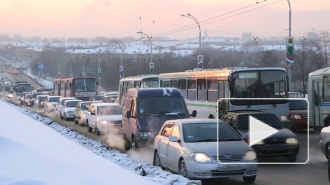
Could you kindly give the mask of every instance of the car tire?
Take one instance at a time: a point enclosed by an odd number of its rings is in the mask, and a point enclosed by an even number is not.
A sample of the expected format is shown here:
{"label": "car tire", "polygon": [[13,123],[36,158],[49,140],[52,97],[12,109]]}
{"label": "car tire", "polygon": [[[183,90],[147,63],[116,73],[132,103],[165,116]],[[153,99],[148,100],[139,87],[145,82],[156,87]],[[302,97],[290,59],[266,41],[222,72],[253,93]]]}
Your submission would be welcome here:
{"label": "car tire", "polygon": [[325,156],[329,161],[330,159],[330,145],[328,142],[325,147]]}
{"label": "car tire", "polygon": [[60,111],[59,113],[60,119],[64,119],[63,118]]}
{"label": "car tire", "polygon": [[157,151],[154,151],[154,155],[153,164],[155,166],[161,167],[161,164],[159,155]]}
{"label": "car tire", "polygon": [[286,157],[288,162],[295,162],[297,157],[297,154],[290,154],[292,155],[287,155]]}
{"label": "car tire", "polygon": [[77,126],[79,123],[77,122],[79,121],[74,118],[74,122]]}
{"label": "car tire", "polygon": [[248,177],[243,177],[244,182],[248,184],[253,183],[255,182],[256,176],[250,176]]}
{"label": "car tire", "polygon": [[88,122],[88,120],[86,121],[88,132],[92,132],[92,128],[90,126]]}
{"label": "car tire", "polygon": [[138,149],[139,147],[137,143],[136,137],[134,136],[132,136],[131,148],[134,149]]}
{"label": "car tire", "polygon": [[95,131],[96,135],[101,135],[101,134],[96,125],[95,126]]}
{"label": "car tire", "polygon": [[188,176],[187,169],[183,158],[179,163],[179,174],[184,177],[186,178],[190,178]]}

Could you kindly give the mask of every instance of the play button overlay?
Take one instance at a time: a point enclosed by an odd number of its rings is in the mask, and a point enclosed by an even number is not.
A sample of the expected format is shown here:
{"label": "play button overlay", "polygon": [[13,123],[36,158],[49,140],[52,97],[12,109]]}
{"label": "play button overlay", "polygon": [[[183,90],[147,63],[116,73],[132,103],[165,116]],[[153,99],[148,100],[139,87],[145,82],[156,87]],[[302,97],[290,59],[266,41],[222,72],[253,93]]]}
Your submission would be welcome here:
{"label": "play button overlay", "polygon": [[266,138],[267,138],[274,134],[278,132],[279,130],[276,129],[257,119],[252,116],[249,116],[249,124],[250,132],[249,134],[250,146],[252,146]]}

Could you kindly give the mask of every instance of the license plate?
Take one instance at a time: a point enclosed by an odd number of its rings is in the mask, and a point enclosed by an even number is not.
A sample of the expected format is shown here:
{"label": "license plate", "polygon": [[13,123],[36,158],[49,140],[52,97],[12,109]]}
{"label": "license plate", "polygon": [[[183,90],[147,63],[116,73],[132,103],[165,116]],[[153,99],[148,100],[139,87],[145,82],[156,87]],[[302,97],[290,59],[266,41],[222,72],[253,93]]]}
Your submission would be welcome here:
{"label": "license plate", "polygon": [[241,170],[242,169],[242,165],[220,165],[218,168],[219,171],[234,171]]}

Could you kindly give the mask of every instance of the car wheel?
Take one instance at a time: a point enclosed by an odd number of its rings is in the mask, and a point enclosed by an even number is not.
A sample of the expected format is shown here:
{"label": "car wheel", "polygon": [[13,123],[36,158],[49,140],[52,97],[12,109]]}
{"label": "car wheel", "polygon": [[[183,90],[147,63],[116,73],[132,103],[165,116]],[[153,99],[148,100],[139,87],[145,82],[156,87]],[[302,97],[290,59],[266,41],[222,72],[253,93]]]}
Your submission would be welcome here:
{"label": "car wheel", "polygon": [[297,154],[290,154],[292,155],[287,155],[286,157],[288,162],[295,162],[297,157]]}
{"label": "car wheel", "polygon": [[330,144],[328,143],[327,142],[325,149],[325,156],[329,161],[330,157]]}
{"label": "car wheel", "polygon": [[100,135],[101,134],[97,127],[96,123],[95,126],[95,131],[96,135]]}
{"label": "car wheel", "polygon": [[184,160],[182,159],[179,164],[179,171],[180,175],[186,178],[188,178],[187,170]]}
{"label": "car wheel", "polygon": [[244,182],[249,184],[250,183],[254,183],[254,182],[256,178],[256,176],[250,176],[248,177],[243,177]]}
{"label": "car wheel", "polygon": [[153,165],[156,166],[161,167],[160,159],[159,155],[157,151],[155,151],[154,154]]}
{"label": "car wheel", "polygon": [[77,121],[74,117],[74,121],[77,126],[78,124],[78,119]]}
{"label": "car wheel", "polygon": [[136,137],[134,136],[132,136],[131,148],[134,149],[140,148],[139,147],[137,143]]}
{"label": "car wheel", "polygon": [[88,120],[86,121],[88,132],[92,132],[92,128],[90,126],[88,122]]}

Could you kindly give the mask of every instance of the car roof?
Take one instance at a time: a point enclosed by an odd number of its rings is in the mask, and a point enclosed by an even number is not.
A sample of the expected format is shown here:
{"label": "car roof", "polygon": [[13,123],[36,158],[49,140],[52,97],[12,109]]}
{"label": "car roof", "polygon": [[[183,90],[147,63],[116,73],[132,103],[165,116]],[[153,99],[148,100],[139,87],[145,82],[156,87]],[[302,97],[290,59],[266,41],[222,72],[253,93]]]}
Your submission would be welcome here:
{"label": "car roof", "polygon": [[82,100],[75,99],[73,100],[65,100],[65,102],[77,102],[75,101],[81,102]]}
{"label": "car roof", "polygon": [[[182,124],[198,123],[217,123],[217,120],[215,119],[205,119],[207,118],[203,119],[189,118],[185,119],[181,119],[173,120],[168,120],[171,121],[178,122]],[[220,120],[218,120],[221,122],[224,122]]]}
{"label": "car roof", "polygon": [[236,115],[241,114],[239,115],[246,114],[274,114],[269,112],[258,110],[237,110],[235,111],[228,111],[225,113],[226,115],[229,114],[238,114]]}
{"label": "car roof", "polygon": [[119,104],[115,103],[93,103],[90,105],[101,106],[121,106]]}
{"label": "car roof", "polygon": [[165,96],[178,97],[182,97],[181,91],[180,90],[176,88],[171,87],[169,88],[144,88],[140,89],[136,88],[131,88],[127,91],[126,95],[132,95],[140,97],[161,97]]}

